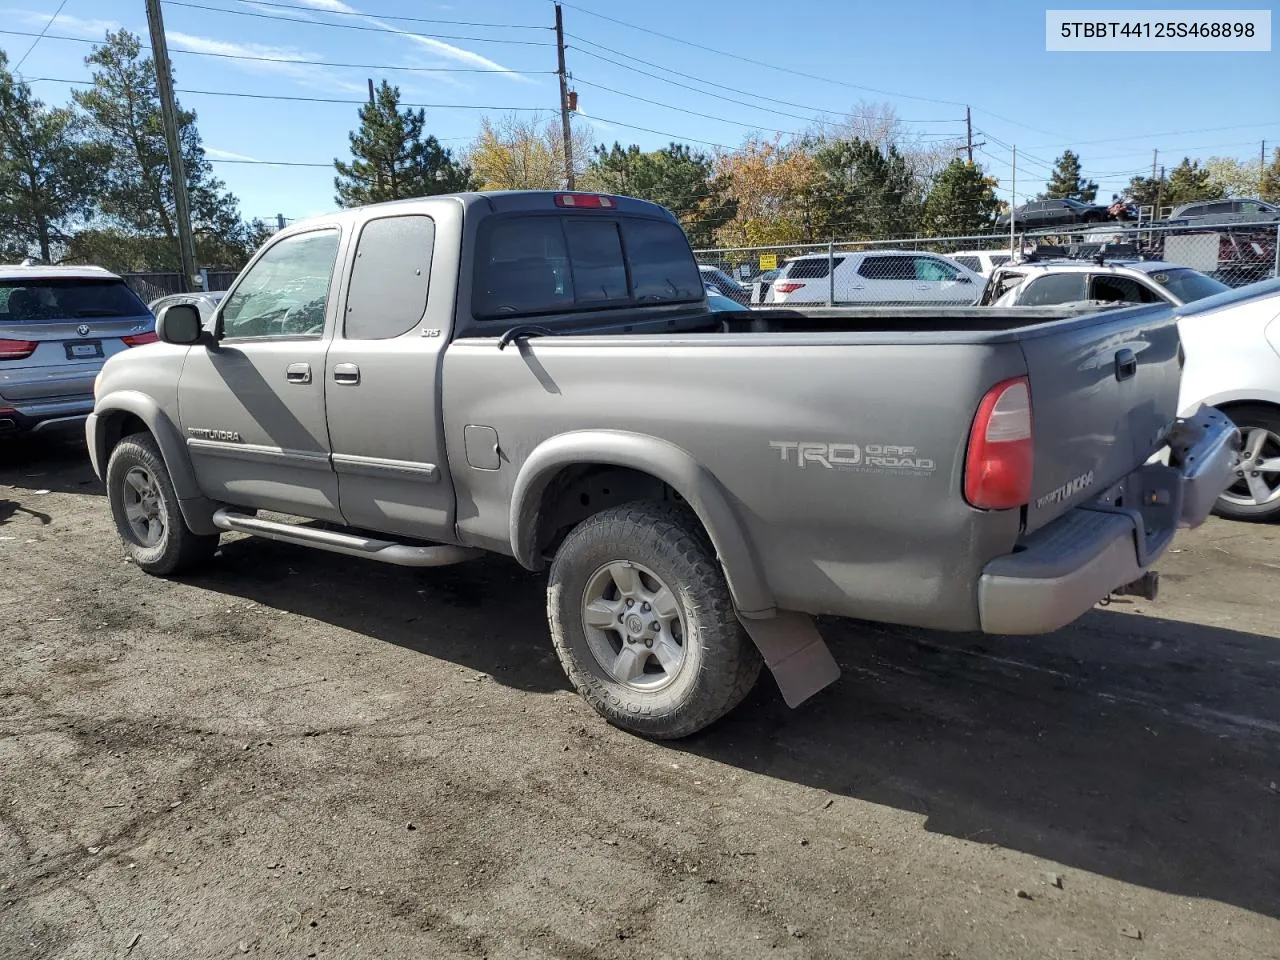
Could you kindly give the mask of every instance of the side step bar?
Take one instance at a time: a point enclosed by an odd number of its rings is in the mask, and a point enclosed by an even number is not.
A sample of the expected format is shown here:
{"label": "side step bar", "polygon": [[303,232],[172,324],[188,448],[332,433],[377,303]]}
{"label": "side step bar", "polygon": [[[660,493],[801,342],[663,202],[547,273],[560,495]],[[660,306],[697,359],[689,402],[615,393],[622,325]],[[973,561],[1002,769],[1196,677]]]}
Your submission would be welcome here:
{"label": "side step bar", "polygon": [[484,552],[476,549],[450,545],[412,546],[392,541],[266,520],[224,508],[217,509],[212,518],[214,525],[221,530],[239,532],[277,541],[408,567],[433,567],[450,565],[478,558]]}

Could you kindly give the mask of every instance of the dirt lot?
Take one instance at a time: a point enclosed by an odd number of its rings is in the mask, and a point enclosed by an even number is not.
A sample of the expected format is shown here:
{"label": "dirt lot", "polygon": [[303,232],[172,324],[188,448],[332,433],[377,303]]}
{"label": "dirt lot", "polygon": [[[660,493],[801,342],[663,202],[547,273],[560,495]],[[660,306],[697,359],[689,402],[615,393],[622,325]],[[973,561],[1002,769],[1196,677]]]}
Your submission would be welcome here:
{"label": "dirt lot", "polygon": [[1215,521],[1182,537],[1164,564],[1161,602],[1111,605],[1051,639],[1009,640],[846,623],[823,625],[846,672],[839,684],[797,711],[787,710],[768,677],[728,721],[680,745],[652,745],[608,727],[568,689],[545,634],[543,582],[503,560],[415,573],[264,542],[228,539],[211,569],[182,583],[150,579],[124,560],[81,445],[43,442],[0,447],[0,958],[397,957],[872,957],[1280,958],[1280,529]]}

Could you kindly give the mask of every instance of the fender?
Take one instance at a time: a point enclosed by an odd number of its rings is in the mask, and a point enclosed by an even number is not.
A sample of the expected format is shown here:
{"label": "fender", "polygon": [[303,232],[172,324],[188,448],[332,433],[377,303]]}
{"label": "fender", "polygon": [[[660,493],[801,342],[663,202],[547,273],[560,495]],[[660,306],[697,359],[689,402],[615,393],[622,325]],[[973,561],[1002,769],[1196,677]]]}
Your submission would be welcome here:
{"label": "fender", "polygon": [[98,400],[86,423],[86,438],[94,471],[104,481],[110,452],[108,448],[111,432],[108,428],[114,414],[127,413],[138,417],[146,426],[156,441],[171,477],[185,521],[193,532],[207,534],[219,532],[211,520],[216,504],[204,497],[199,487],[183,440],[177,427],[151,396],[137,391],[122,390],[111,392]]}
{"label": "fender", "polygon": [[556,435],[537,446],[521,466],[513,489],[509,520],[509,532],[513,556],[531,571],[542,566],[535,545],[539,506],[546,487],[562,468],[584,464],[598,464],[628,468],[652,475],[677,491],[694,511],[708,533],[720,561],[738,614],[748,618],[769,618],[775,614],[775,601],[765,582],[753,550],[720,482],[686,451],[666,441],[636,433],[611,430],[585,430]]}
{"label": "fender", "polygon": [[1210,407],[1221,408],[1225,406],[1240,404],[1280,407],[1280,390],[1256,389],[1237,389],[1221,391],[1191,403],[1179,412],[1179,416],[1188,416],[1201,404]]}

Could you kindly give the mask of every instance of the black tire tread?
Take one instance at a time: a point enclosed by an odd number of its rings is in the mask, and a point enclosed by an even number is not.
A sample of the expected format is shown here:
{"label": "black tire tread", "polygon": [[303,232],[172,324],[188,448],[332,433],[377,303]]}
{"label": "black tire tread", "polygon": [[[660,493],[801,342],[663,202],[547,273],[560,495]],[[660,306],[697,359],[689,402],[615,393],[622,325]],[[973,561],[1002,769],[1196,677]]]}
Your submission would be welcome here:
{"label": "black tire tread", "polygon": [[[125,436],[113,449],[108,461],[106,480],[108,498],[120,537],[131,560],[147,573],[158,576],[172,576],[195,569],[207,562],[217,549],[220,538],[217,534],[209,535],[197,534],[187,527],[182,515],[174,485],[162,455],[153,437],[144,432]],[[118,486],[123,472],[134,463],[146,466],[155,478],[165,503],[168,521],[163,548],[156,554],[131,541],[126,533],[127,527],[122,506],[113,492]]]}
{"label": "black tire tread", "polygon": [[[548,589],[548,618],[557,655],[575,689],[611,723],[652,739],[676,739],[690,735],[717,721],[740,703],[754,686],[763,664],[760,655],[737,619],[725,579],[707,536],[690,509],[682,504],[637,501],[601,511],[579,524],[563,542],[552,566]],[[639,719],[614,705],[605,694],[604,681],[577,659],[566,637],[566,625],[562,620],[558,591],[580,547],[601,542],[623,545],[647,540],[651,547],[669,551],[690,573],[677,588],[692,597],[694,610],[686,609],[686,617],[697,620],[699,632],[708,639],[715,657],[705,657],[700,665],[699,695],[665,716]]]}

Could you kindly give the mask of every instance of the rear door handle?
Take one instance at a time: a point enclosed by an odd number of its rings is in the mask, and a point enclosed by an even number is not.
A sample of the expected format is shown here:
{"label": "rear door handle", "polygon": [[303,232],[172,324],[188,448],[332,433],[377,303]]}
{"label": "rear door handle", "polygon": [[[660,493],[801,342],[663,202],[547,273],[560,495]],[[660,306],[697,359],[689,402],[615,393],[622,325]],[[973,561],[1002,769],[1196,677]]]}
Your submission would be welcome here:
{"label": "rear door handle", "polygon": [[337,363],[333,369],[333,377],[335,382],[346,385],[357,385],[360,381],[360,373],[358,365],[351,363]]}
{"label": "rear door handle", "polygon": [[286,375],[287,382],[299,384],[309,384],[312,380],[312,376],[310,364],[305,362],[298,362],[290,364],[287,368]]}

